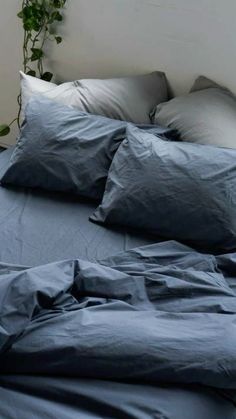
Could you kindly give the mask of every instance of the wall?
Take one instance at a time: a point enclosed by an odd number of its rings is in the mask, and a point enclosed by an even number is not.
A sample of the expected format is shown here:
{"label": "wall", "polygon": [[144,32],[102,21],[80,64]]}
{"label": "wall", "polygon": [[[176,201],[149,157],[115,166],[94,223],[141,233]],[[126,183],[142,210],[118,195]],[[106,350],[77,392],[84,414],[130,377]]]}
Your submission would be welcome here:
{"label": "wall", "polygon": [[[236,0],[91,0],[68,0],[66,15],[66,21],[63,31],[65,42],[50,53],[50,63],[57,74],[57,80],[68,80],[83,77],[102,77],[147,72],[157,69],[165,70],[176,95],[186,92],[197,75],[204,74],[229,87],[236,92],[236,39],[235,30]],[[18,90],[18,71],[20,67],[21,59],[20,55],[21,33],[20,23],[15,15],[20,4],[20,0],[0,0],[0,7],[5,12],[0,14],[0,54],[1,58],[0,73],[0,119],[7,119],[16,112],[15,97]],[[14,142],[14,135],[7,141]]]}
{"label": "wall", "polygon": [[[21,47],[22,33],[19,20],[16,16],[20,3],[20,0],[0,0],[0,78],[0,123],[9,123],[15,116],[17,112],[17,108],[16,97],[19,91],[19,84],[18,71],[21,65]],[[0,143],[14,143],[17,131],[17,130],[13,128],[11,135],[4,137],[0,137]]]}

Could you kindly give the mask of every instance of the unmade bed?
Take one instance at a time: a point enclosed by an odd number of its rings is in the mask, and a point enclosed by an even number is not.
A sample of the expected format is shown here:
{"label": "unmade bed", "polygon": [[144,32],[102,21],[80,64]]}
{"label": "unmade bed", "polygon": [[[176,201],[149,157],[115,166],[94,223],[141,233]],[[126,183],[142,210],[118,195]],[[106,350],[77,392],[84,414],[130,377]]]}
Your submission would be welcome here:
{"label": "unmade bed", "polygon": [[[166,88],[158,89],[158,83],[166,84],[163,73],[153,73],[144,77],[141,93],[149,81],[157,83],[158,99],[144,95],[144,99],[137,107],[125,106],[130,101],[124,100],[121,116],[119,103],[110,96],[105,101],[112,109],[112,115],[94,115],[69,104],[58,103],[58,89],[50,90],[52,98],[38,96],[30,100],[24,109],[24,120],[16,146],[0,155],[0,419],[79,419],[96,418],[151,419],[235,419],[236,361],[236,227],[235,216],[236,194],[236,151],[231,143],[230,123],[234,124],[231,115],[227,123],[227,148],[220,143],[222,139],[212,120],[212,105],[226,103],[228,108],[236,105],[230,93],[206,79],[195,82],[195,90],[175,108],[173,100],[162,104],[166,99]],[[196,103],[198,112],[202,111],[201,100],[209,105],[209,118],[201,133],[193,129],[191,141],[184,137],[191,123],[195,129]],[[114,83],[127,93],[130,80]],[[131,105],[139,91],[131,81]],[[104,103],[95,102],[97,113],[102,113]],[[154,101],[153,121],[148,116]],[[66,85],[72,90],[78,87],[79,83]],[[79,97],[67,94],[66,100]],[[148,93],[154,91],[148,83]]]}

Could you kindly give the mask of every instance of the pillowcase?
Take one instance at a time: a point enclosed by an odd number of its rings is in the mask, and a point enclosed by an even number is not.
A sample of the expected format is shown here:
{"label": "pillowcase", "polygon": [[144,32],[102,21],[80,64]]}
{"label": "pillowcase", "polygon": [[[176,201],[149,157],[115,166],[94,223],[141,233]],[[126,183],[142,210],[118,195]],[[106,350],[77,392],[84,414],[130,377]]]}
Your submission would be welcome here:
{"label": "pillowcase", "polygon": [[[190,88],[190,93],[196,91],[204,90],[206,89],[213,88],[217,88],[226,90],[228,89],[222,86],[221,86],[214,81],[204,76],[199,76],[195,81],[191,89]],[[229,93],[229,90],[228,91]]]}
{"label": "pillowcase", "polygon": [[128,226],[137,229],[142,229],[163,238],[179,240],[197,247],[215,250],[228,250],[236,249],[236,150],[225,149],[211,146],[206,146],[180,142],[170,142],[159,139],[148,133],[131,126],[127,128],[127,139],[123,141],[115,155],[111,165],[102,202],[90,219],[95,222]]}
{"label": "pillowcase", "polygon": [[155,123],[170,127],[178,130],[183,141],[186,141],[195,143],[216,145],[222,147],[236,148],[236,98],[230,91],[218,85],[205,77],[201,76],[195,82],[190,94],[178,97],[166,103],[157,106],[155,112],[154,121]]}
{"label": "pillowcase", "polygon": [[40,93],[51,99],[67,105],[73,106],[79,110],[116,119],[142,124],[150,123],[150,113],[157,104],[168,100],[167,81],[164,72],[156,72],[145,75],[101,80],[97,79],[87,79],[64,83],[58,86],[53,83],[46,82],[20,72],[21,77],[22,110],[21,121],[24,117],[24,110],[27,103],[32,96]]}
{"label": "pillowcase", "polygon": [[[20,186],[35,187],[51,190],[71,192],[95,199],[101,199],[103,194],[107,175],[113,156],[125,135],[127,123],[125,122],[80,112],[71,107],[62,105],[43,97],[38,96],[30,101],[26,108],[26,118],[22,128],[20,136],[7,169],[2,178],[2,184],[12,184]],[[171,131],[150,125],[143,127],[159,135],[171,135]]]}

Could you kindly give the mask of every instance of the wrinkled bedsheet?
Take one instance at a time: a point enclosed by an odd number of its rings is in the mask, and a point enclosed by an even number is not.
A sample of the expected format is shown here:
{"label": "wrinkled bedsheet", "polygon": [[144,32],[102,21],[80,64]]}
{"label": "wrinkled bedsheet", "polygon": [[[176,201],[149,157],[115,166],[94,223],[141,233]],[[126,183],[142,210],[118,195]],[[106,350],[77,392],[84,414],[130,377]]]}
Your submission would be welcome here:
{"label": "wrinkled bedsheet", "polygon": [[[64,259],[72,259],[79,258],[95,262],[98,260],[128,249],[157,242],[157,238],[140,232],[127,231],[127,229],[106,227],[97,225],[89,221],[89,217],[94,211],[97,204],[91,201],[79,199],[75,196],[63,194],[23,188],[4,187],[0,186],[0,261],[13,264],[36,266]],[[0,153],[0,176],[4,173],[12,153],[12,148]]]}
{"label": "wrinkled bedsheet", "polygon": [[[137,248],[96,263],[80,260],[68,260],[32,268],[0,264],[0,397],[7,401],[11,395],[16,407],[23,399],[26,406],[35,406],[35,417],[85,418],[96,417],[183,419],[230,419],[236,417],[233,403],[236,379],[236,254],[215,256],[199,253],[186,246],[171,241]],[[0,403],[0,418],[14,418],[12,405]],[[59,400],[61,412],[57,414],[58,404],[54,405],[53,412],[51,403]],[[22,400],[17,397],[22,393],[26,394]],[[40,406],[37,400],[41,397]]]}

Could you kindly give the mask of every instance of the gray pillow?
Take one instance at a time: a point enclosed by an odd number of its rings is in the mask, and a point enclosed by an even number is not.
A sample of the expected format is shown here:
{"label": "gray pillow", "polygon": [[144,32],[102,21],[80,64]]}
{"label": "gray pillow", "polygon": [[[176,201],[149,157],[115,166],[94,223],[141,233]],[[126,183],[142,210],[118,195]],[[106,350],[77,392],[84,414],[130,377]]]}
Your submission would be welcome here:
{"label": "gray pillow", "polygon": [[221,86],[212,80],[204,76],[199,76],[195,81],[191,89],[190,88],[190,93],[195,91],[204,90],[210,88],[219,88],[227,90],[227,89]]}
{"label": "gray pillow", "polygon": [[[127,123],[125,122],[80,112],[71,107],[62,105],[43,97],[38,96],[29,102],[26,108],[26,115],[19,139],[7,169],[1,180],[2,184],[13,184],[19,186],[38,187],[49,190],[70,192],[94,199],[101,199],[103,194],[107,175],[113,156],[125,135]],[[142,127],[160,135],[171,135],[170,130],[152,125]]]}
{"label": "gray pillow", "polygon": [[22,108],[21,119],[23,120],[25,107],[31,97],[41,94],[48,98],[56,101],[62,104],[73,106],[79,110],[116,119],[138,123],[150,123],[150,113],[158,103],[168,101],[167,81],[164,73],[156,71],[152,73],[144,75],[130,77],[107,79],[87,79],[64,83],[57,86],[53,83],[43,81],[25,74],[21,72],[21,82]]}
{"label": "gray pillow", "polygon": [[158,105],[155,111],[154,122],[166,126],[173,128],[179,131],[182,140],[202,144],[209,144],[216,145],[221,147],[236,148],[236,98],[230,91],[218,85],[205,77],[201,76],[195,82],[193,87],[189,95],[177,97],[166,103]]}
{"label": "gray pillow", "polygon": [[123,141],[115,155],[111,165],[102,202],[90,220],[101,223],[123,225],[144,230],[160,237],[182,241],[197,247],[215,250],[231,250],[236,248],[236,150],[179,142],[170,142],[159,139],[130,125],[127,129],[127,139]]}
{"label": "gray pillow", "polygon": [[132,122],[142,124],[150,123],[150,114],[154,106],[162,102],[168,101],[168,93],[166,75],[162,72],[156,72],[145,75],[121,78],[105,79],[86,79],[75,82],[78,89],[83,110],[95,114],[103,115],[110,118],[118,119]]}

